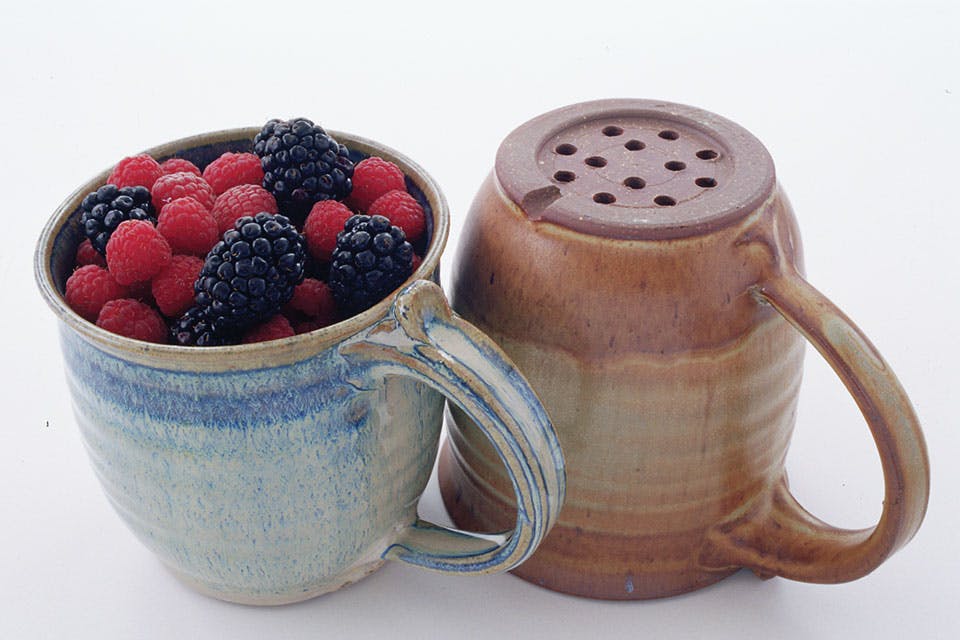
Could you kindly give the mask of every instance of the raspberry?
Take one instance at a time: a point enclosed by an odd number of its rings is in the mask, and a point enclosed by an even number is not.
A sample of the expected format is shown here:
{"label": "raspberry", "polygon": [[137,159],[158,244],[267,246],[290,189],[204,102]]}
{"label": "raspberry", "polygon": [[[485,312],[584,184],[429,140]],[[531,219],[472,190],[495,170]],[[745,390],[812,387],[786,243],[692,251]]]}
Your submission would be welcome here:
{"label": "raspberry", "polygon": [[161,313],[168,317],[178,317],[187,311],[194,303],[194,284],[203,266],[203,260],[198,257],[186,255],[173,255],[169,264],[154,277],[151,282],[151,289],[154,300]]}
{"label": "raspberry", "polygon": [[336,246],[338,233],[343,231],[345,222],[354,214],[349,208],[342,203],[334,200],[325,200],[317,203],[313,206],[304,224],[303,231],[311,255],[318,261],[327,262],[331,260],[332,254]]}
{"label": "raspberry", "polygon": [[94,265],[106,267],[105,257],[96,250],[89,239],[85,239],[78,247],[75,258],[75,266],[78,267],[89,265]]}
{"label": "raspberry", "polygon": [[107,245],[106,256],[109,270],[120,284],[128,285],[150,279],[170,262],[172,253],[169,244],[153,225],[145,221],[129,220],[121,223],[113,233]]}
{"label": "raspberry", "polygon": [[233,228],[236,220],[246,216],[254,216],[258,213],[263,212],[274,214],[278,213],[277,203],[273,195],[265,189],[257,185],[238,185],[227,190],[218,196],[211,212],[217,223],[219,235]]}
{"label": "raspberry", "polygon": [[215,219],[203,205],[192,197],[174,199],[163,207],[158,218],[157,230],[166,239],[174,253],[187,255],[204,256],[220,237]]}
{"label": "raspberry", "polygon": [[292,321],[312,321],[316,323],[315,329],[335,323],[337,319],[336,304],[329,286],[325,282],[312,278],[305,278],[302,283],[295,287],[291,300],[284,306],[283,311]]}
{"label": "raspberry", "polygon": [[214,192],[218,196],[230,188],[242,184],[261,185],[264,175],[259,158],[251,153],[236,153],[226,152],[209,164],[204,170],[202,176],[212,188]]}
{"label": "raspberry", "polygon": [[197,176],[202,176],[200,169],[194,163],[182,158],[171,158],[159,164],[164,175],[181,172],[191,173]]}
{"label": "raspberry", "polygon": [[77,313],[91,322],[95,322],[100,311],[104,304],[111,300],[124,297],[128,294],[127,288],[117,282],[113,275],[107,270],[102,267],[92,264],[79,267],[68,279],[66,285],[65,297],[68,305]]}
{"label": "raspberry", "polygon": [[101,310],[97,319],[97,325],[106,330],[127,337],[148,342],[159,343],[166,343],[168,331],[165,323],[161,316],[151,307],[137,300],[126,298],[120,298],[106,303]]}
{"label": "raspberry", "polygon": [[268,320],[257,325],[244,332],[241,342],[245,344],[260,342],[288,337],[296,335],[289,321],[283,315],[277,314]]}
{"label": "raspberry", "polygon": [[116,165],[107,180],[107,184],[113,184],[119,188],[141,186],[151,189],[155,182],[163,173],[159,164],[150,156],[146,154],[141,154],[124,158]]}
{"label": "raspberry", "polygon": [[423,259],[415,253],[412,259],[412,271],[416,271],[422,263]]}
{"label": "raspberry", "polygon": [[390,191],[397,190],[405,191],[406,187],[403,173],[398,166],[377,156],[371,156],[361,161],[355,166],[353,178],[353,188],[349,199],[351,204],[360,211],[367,212],[369,208],[377,198]]}
{"label": "raspberry", "polygon": [[405,191],[395,190],[387,193],[378,198],[369,208],[369,215],[380,215],[389,219],[392,225],[400,227],[404,232],[408,241],[414,242],[420,238],[425,229],[425,216],[423,208],[412,196]]}
{"label": "raspberry", "polygon": [[159,211],[166,204],[178,198],[185,197],[192,197],[209,210],[213,207],[216,197],[211,187],[203,178],[188,172],[179,172],[161,176],[154,184],[151,190],[154,207]]}

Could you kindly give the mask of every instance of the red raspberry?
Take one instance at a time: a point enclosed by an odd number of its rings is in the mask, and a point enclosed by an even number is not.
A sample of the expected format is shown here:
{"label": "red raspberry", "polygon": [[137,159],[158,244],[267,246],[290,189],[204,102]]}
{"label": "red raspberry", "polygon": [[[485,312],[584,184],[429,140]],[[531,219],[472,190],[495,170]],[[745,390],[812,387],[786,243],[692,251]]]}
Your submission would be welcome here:
{"label": "red raspberry", "polygon": [[236,153],[226,152],[209,164],[203,171],[203,177],[213,189],[215,194],[219,195],[232,187],[243,184],[261,185],[264,175],[259,157],[251,153]]}
{"label": "red raspberry", "polygon": [[155,182],[163,173],[158,162],[147,154],[140,154],[135,156],[124,158],[116,165],[107,180],[107,184],[113,184],[120,188],[126,187],[141,186],[151,189]]}
{"label": "red raspberry", "polygon": [[270,192],[258,185],[239,185],[226,190],[218,197],[211,212],[217,223],[218,231],[221,235],[234,227],[234,222],[241,217],[248,216],[253,216],[261,212],[277,214],[278,210],[276,200]]}
{"label": "red raspberry", "polygon": [[140,301],[128,298],[122,298],[107,302],[100,312],[96,324],[105,330],[134,339],[156,343],[166,343],[168,332],[166,324],[156,310]]}
{"label": "red raspberry", "polygon": [[331,260],[332,253],[336,246],[337,234],[344,230],[344,223],[354,214],[347,206],[340,202],[333,200],[323,200],[314,204],[304,223],[303,232],[310,252],[316,260],[327,262]]}
{"label": "red raspberry", "polygon": [[350,203],[358,210],[366,212],[376,199],[388,192],[394,190],[406,191],[405,182],[403,173],[398,166],[377,156],[371,156],[359,162],[355,167],[352,180],[353,186],[349,199]]}
{"label": "red raspberry", "polygon": [[413,197],[405,191],[395,190],[387,193],[378,198],[370,207],[368,213],[372,215],[380,215],[389,219],[393,225],[400,227],[404,232],[408,241],[413,242],[420,238],[425,229],[425,214],[423,209]]}
{"label": "red raspberry", "polygon": [[113,275],[105,268],[95,265],[85,265],[76,270],[67,280],[65,296],[68,305],[80,315],[91,322],[95,322],[100,311],[104,304],[111,300],[124,297],[128,294],[127,288],[117,282]]}
{"label": "red raspberry", "polygon": [[181,172],[191,173],[197,176],[202,176],[201,172],[199,168],[191,162],[182,158],[171,158],[159,164],[164,175]]}
{"label": "red raspberry", "polygon": [[419,267],[422,263],[423,259],[418,255],[414,253],[412,257],[412,271],[415,272]]}
{"label": "red raspberry", "polygon": [[150,279],[170,262],[172,251],[167,241],[150,222],[138,220],[128,220],[121,223],[111,236],[106,248],[106,257],[109,270],[120,284],[128,285]]}
{"label": "red raspberry", "polygon": [[91,264],[106,267],[106,262],[104,256],[97,252],[88,238],[79,244],[75,258],[75,266],[79,267]]}
{"label": "red raspberry", "polygon": [[205,256],[220,237],[215,219],[203,205],[192,197],[174,199],[163,207],[158,218],[157,230],[167,240],[174,254]]}
{"label": "red raspberry", "polygon": [[210,186],[203,178],[188,172],[180,172],[161,176],[155,183],[151,191],[153,205],[158,212],[164,205],[178,198],[185,197],[192,197],[209,210],[213,207],[216,196]]}
{"label": "red raspberry", "polygon": [[205,262],[199,257],[187,255],[173,255],[169,264],[154,277],[151,282],[151,291],[157,306],[163,315],[171,318],[180,316],[194,304],[194,284]]}
{"label": "red raspberry", "polygon": [[337,319],[336,304],[329,287],[325,282],[312,278],[305,278],[301,283],[295,287],[292,299],[286,304],[283,310],[289,318],[298,321],[306,319],[318,323],[317,328],[335,323]]}
{"label": "red raspberry", "polygon": [[241,342],[245,344],[260,342],[288,337],[296,335],[289,321],[282,314],[276,314],[268,320],[253,327],[246,331],[243,336]]}

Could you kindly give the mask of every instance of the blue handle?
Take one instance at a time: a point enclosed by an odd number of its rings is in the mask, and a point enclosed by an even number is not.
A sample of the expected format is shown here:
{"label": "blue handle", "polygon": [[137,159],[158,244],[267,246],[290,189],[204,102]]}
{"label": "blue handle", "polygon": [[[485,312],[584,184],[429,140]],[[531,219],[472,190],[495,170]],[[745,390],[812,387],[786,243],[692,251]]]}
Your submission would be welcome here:
{"label": "blue handle", "polygon": [[562,453],[553,425],[532,389],[501,349],[478,329],[453,314],[439,285],[421,279],[401,291],[388,318],[341,346],[341,353],[354,359],[367,361],[381,373],[411,376],[438,390],[473,419],[490,441],[507,470],[517,498],[517,517],[514,531],[492,536],[459,531],[419,520],[404,530],[384,554],[385,558],[395,559],[436,571],[463,574],[483,574],[508,571],[530,557],[556,521],[565,496],[565,474]]}

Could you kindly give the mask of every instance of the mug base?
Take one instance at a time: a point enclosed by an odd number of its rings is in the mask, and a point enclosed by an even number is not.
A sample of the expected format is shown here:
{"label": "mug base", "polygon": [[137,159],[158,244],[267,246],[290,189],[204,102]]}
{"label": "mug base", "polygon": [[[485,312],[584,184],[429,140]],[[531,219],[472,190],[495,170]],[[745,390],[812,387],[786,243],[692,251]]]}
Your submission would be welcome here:
{"label": "mug base", "polygon": [[359,581],[378,570],[386,562],[380,559],[357,566],[333,581],[310,585],[303,588],[276,593],[254,593],[219,589],[201,581],[169,565],[164,565],[180,582],[200,594],[216,599],[237,604],[256,606],[279,606],[301,602],[335,591]]}
{"label": "mug base", "polygon": [[[562,513],[560,519],[531,558],[510,572],[516,576],[533,584],[553,591],[586,598],[608,600],[634,600],[653,599],[683,594],[709,586],[737,572],[739,568],[705,570],[688,564],[682,568],[671,566],[660,566],[629,550],[643,548],[643,540],[628,536],[590,535],[574,524],[564,523]],[[515,515],[515,505],[505,503],[471,477],[476,475],[464,469],[451,450],[449,442],[445,442],[441,449],[438,472],[441,495],[448,514],[459,529],[482,532],[502,531]]]}
{"label": "mug base", "polygon": [[563,575],[547,577],[533,569],[528,575],[522,567],[511,571],[513,575],[539,587],[562,594],[598,600],[617,601],[651,600],[683,595],[711,586],[740,570],[734,569],[717,574],[700,575],[694,583],[686,582],[678,586],[671,586],[668,590],[655,588],[651,590],[642,588],[642,584],[653,581],[649,576],[635,577],[636,584],[632,593],[626,587],[627,583],[626,579],[605,577],[588,585],[583,585],[584,576],[577,576],[572,579],[565,579]]}

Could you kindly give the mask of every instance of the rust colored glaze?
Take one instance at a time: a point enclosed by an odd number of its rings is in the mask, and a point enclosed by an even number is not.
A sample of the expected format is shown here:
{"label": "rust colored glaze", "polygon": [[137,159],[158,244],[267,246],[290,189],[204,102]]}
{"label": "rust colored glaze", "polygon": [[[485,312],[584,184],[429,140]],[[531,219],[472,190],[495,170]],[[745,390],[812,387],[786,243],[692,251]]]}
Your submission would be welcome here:
{"label": "rust colored glaze", "polygon": [[[758,158],[754,139],[734,124],[693,108],[643,101],[607,101],[569,107],[540,118],[540,138],[521,126],[531,152],[516,147],[516,132],[501,146],[497,168],[480,188],[463,231],[452,293],[454,310],[494,338],[520,368],[548,410],[559,435],[567,463],[567,501],[556,526],[533,557],[514,573],[546,588],[584,596],[612,599],[654,598],[695,590],[747,566],[763,577],[781,576],[812,582],[843,582],[864,576],[912,537],[924,516],[929,489],[929,467],[923,437],[909,401],[893,373],[855,325],[803,279],[799,233],[791,207],[764,164],[739,167],[737,158]],[[809,339],[837,372],[860,406],[880,452],[885,480],[883,515],[875,528],[857,531],[836,529],[807,514],[786,489],[783,465],[795,420],[805,338]],[[620,224],[633,214],[615,211],[576,216],[577,194],[553,200],[516,186],[536,173],[512,174],[513,164],[532,163],[550,175],[555,168],[539,161],[545,148],[565,161],[575,153],[561,144],[566,140],[588,158],[598,156],[593,144],[607,145],[652,121],[652,128],[694,138],[693,149],[709,136],[729,165],[722,169],[725,183],[673,206],[667,219],[648,217],[630,229]],[[440,459],[440,484],[446,506],[458,526],[489,531],[507,529],[514,520],[513,491],[496,454],[464,415],[453,407],[453,422]],[[680,113],[687,119],[668,129],[659,123]],[[653,168],[666,163],[657,157],[643,161]],[[648,211],[650,204],[638,199],[631,207]]]}

